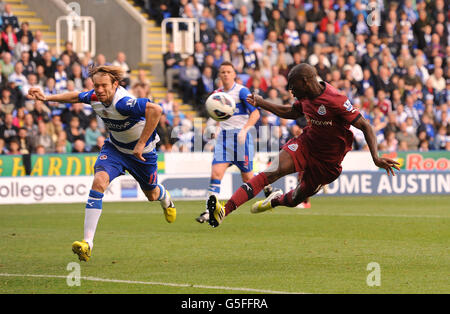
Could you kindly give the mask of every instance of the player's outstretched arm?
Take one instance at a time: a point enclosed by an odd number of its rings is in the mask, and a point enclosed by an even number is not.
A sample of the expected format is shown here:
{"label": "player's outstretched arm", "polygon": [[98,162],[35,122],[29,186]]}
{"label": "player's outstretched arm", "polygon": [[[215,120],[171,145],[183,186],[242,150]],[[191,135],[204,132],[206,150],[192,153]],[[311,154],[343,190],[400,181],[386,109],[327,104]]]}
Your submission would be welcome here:
{"label": "player's outstretched arm", "polygon": [[389,158],[378,157],[378,153],[376,137],[372,127],[368,121],[361,116],[357,121],[353,123],[353,127],[354,126],[362,131],[364,135],[366,141],[369,147],[373,161],[377,167],[385,169],[388,175],[393,174],[391,175],[395,176],[394,169],[400,170],[399,166],[398,168],[399,163]]}
{"label": "player's outstretched arm", "polygon": [[79,92],[71,92],[53,95],[45,95],[40,88],[30,88],[29,92],[28,93],[27,98],[34,100],[47,101],[66,103],[75,103],[79,102]]}
{"label": "player's outstretched arm", "polygon": [[265,110],[269,111],[282,118],[289,119],[296,119],[302,116],[302,112],[294,109],[294,106],[290,105],[280,105],[271,103],[267,101],[260,96],[255,94],[251,94],[247,96],[247,101],[255,107],[259,107]]}
{"label": "player's outstretched arm", "polygon": [[156,128],[159,122],[160,118],[162,114],[162,107],[156,104],[149,102],[147,102],[145,110],[145,123],[144,128],[141,134],[140,138],[134,148],[133,155],[140,160],[145,161],[144,157],[142,155],[147,142],[150,137]]}

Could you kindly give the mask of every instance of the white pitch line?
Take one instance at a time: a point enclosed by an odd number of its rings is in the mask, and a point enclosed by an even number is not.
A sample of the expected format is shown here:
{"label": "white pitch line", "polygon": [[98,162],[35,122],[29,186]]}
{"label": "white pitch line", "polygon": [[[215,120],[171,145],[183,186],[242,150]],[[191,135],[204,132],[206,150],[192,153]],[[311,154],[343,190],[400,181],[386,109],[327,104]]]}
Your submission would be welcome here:
{"label": "white pitch line", "polygon": [[[272,215],[291,215],[314,216],[322,216],[345,217],[376,217],[399,218],[425,218],[446,219],[450,219],[450,216],[439,215],[401,214],[382,214],[360,213],[340,213],[306,212],[302,209],[291,209],[288,213],[287,211],[283,212],[274,210],[274,211],[267,214]],[[107,212],[107,214],[113,214],[124,215],[128,214],[151,215],[162,215],[160,211],[149,211],[127,210],[112,210]],[[81,211],[65,211],[65,213],[77,214]],[[249,212],[251,211],[242,211],[241,214],[255,215]],[[48,214],[59,212],[61,212],[57,210],[53,211],[47,211]],[[188,215],[191,213],[187,213],[184,215]]]}
{"label": "white pitch line", "polygon": [[[307,294],[302,292],[290,292],[269,290],[246,288],[235,287],[215,286],[202,285],[188,284],[170,283],[156,282],[134,281],[126,280],[108,279],[92,277],[80,277],[80,279],[88,281],[104,282],[119,283],[131,284],[150,285],[155,285],[176,287],[195,288],[204,289],[227,290],[235,291],[252,292],[258,293],[279,294]],[[51,278],[66,279],[68,276],[58,275],[49,275],[27,274],[16,274],[0,273],[0,277],[22,277],[45,278]]]}

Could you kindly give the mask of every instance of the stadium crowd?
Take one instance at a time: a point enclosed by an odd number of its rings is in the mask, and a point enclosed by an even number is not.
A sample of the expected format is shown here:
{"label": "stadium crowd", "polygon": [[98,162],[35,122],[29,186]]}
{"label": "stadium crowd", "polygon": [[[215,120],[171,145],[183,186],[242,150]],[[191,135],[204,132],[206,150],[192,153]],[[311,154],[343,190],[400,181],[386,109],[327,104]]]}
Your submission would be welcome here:
{"label": "stadium crowd", "polygon": [[[203,104],[206,96],[218,86],[217,74],[219,65],[226,60],[233,62],[238,74],[238,81],[273,102],[282,104],[295,101],[287,90],[287,74],[294,65],[305,61],[315,66],[320,77],[342,91],[373,125],[377,134],[380,150],[389,151],[412,150],[450,150],[450,82],[449,11],[444,1],[403,0],[399,2],[355,0],[348,1],[252,0],[137,0],[158,23],[167,17],[183,17],[196,18],[200,21],[201,40],[195,44],[195,53],[183,59],[170,43],[163,58],[166,84],[170,92],[159,102],[165,111],[157,128],[161,141],[157,149],[164,151],[189,151],[193,149],[193,117],[183,114],[176,99],[179,93],[184,104],[191,104],[201,115],[205,114]],[[88,75],[90,66],[111,64],[121,66],[127,74],[122,84],[137,97],[151,97],[150,82],[145,71],[139,71],[136,79],[131,81],[125,53],[119,52],[113,62],[109,63],[102,54],[95,56],[75,54],[71,42],[66,43],[64,52],[60,55],[44,41],[42,31],[31,32],[26,20],[20,24],[9,5],[0,5],[1,28],[0,63],[0,154],[60,153],[99,152],[107,134],[102,121],[95,116],[90,106],[82,104],[62,104],[27,100],[26,95],[30,87],[40,87],[46,94],[91,90],[94,86]],[[280,147],[292,137],[301,134],[306,120],[291,121],[282,119],[263,111],[257,127],[259,147]],[[363,136],[352,128],[355,134],[354,149],[368,149]],[[204,137],[205,150],[213,148],[206,133]],[[375,4],[379,11],[369,10]],[[373,18],[378,11],[380,19]]]}
{"label": "stadium crowd", "polygon": [[[178,77],[178,87],[185,103],[190,103],[202,113],[205,96],[218,87],[217,74],[219,65],[224,61],[232,61],[238,73],[238,81],[247,86],[250,90],[281,104],[295,101],[287,90],[287,73],[295,65],[304,61],[315,66],[321,79],[330,83],[344,93],[372,124],[376,131],[380,150],[388,151],[407,150],[450,150],[450,48],[448,44],[450,37],[449,9],[443,0],[430,1],[418,0],[391,1],[373,0],[316,0],[312,1],[294,0],[172,0],[156,1],[136,0],[146,8],[151,16],[159,22],[168,17],[197,18],[200,24],[200,42],[196,42],[194,54],[183,59],[170,43],[164,56],[166,83],[169,89],[176,88],[174,78]],[[300,134],[305,121],[284,121],[267,112],[263,112],[258,126],[280,126],[267,133],[267,128],[259,128],[258,142],[266,147],[274,142],[282,145],[293,136]],[[355,137],[354,149],[367,149],[363,134],[353,127]]]}

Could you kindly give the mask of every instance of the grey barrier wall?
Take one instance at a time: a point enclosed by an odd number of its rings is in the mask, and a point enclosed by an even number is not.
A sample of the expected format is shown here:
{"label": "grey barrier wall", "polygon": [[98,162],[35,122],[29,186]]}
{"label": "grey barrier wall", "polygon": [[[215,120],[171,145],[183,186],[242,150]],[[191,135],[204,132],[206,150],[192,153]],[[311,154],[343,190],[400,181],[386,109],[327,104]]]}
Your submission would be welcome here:
{"label": "grey barrier wall", "polygon": [[[80,6],[82,16],[90,16],[94,18],[96,23],[96,54],[103,53],[108,61],[112,63],[119,51],[125,52],[127,56],[127,62],[131,68],[136,68],[140,62],[143,62],[145,57],[143,53],[142,45],[144,44],[142,39],[144,34],[145,29],[136,16],[134,16],[129,12],[120,4],[120,0],[34,0],[22,0],[25,4],[29,5],[30,9],[37,12],[38,16],[43,19],[46,24],[50,25],[50,31],[56,31],[56,18],[68,14],[64,9],[64,3],[68,4],[72,2],[77,2]],[[66,32],[66,28],[62,27],[64,35]]]}

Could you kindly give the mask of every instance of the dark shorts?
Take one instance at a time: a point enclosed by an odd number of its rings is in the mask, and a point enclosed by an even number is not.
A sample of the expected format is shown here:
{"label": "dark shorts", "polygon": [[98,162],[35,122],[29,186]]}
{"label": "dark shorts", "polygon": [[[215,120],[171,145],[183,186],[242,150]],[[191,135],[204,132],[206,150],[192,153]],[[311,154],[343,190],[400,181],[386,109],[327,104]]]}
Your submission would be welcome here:
{"label": "dark shorts", "polygon": [[145,162],[138,159],[132,155],[120,152],[114,145],[107,141],[102,148],[94,166],[95,172],[104,171],[108,173],[110,182],[119,176],[125,174],[125,170],[129,172],[136,180],[140,185],[141,189],[144,191],[153,190],[157,185],[157,155],[155,151],[148,153],[142,155],[146,160]]}
{"label": "dark shorts", "polygon": [[329,184],[338,178],[342,171],[341,163],[332,163],[324,162],[313,157],[309,154],[308,150],[298,137],[292,139],[281,148],[290,154],[294,163],[296,170],[302,178],[301,183],[301,189],[306,196],[311,196],[317,193],[323,185]]}

